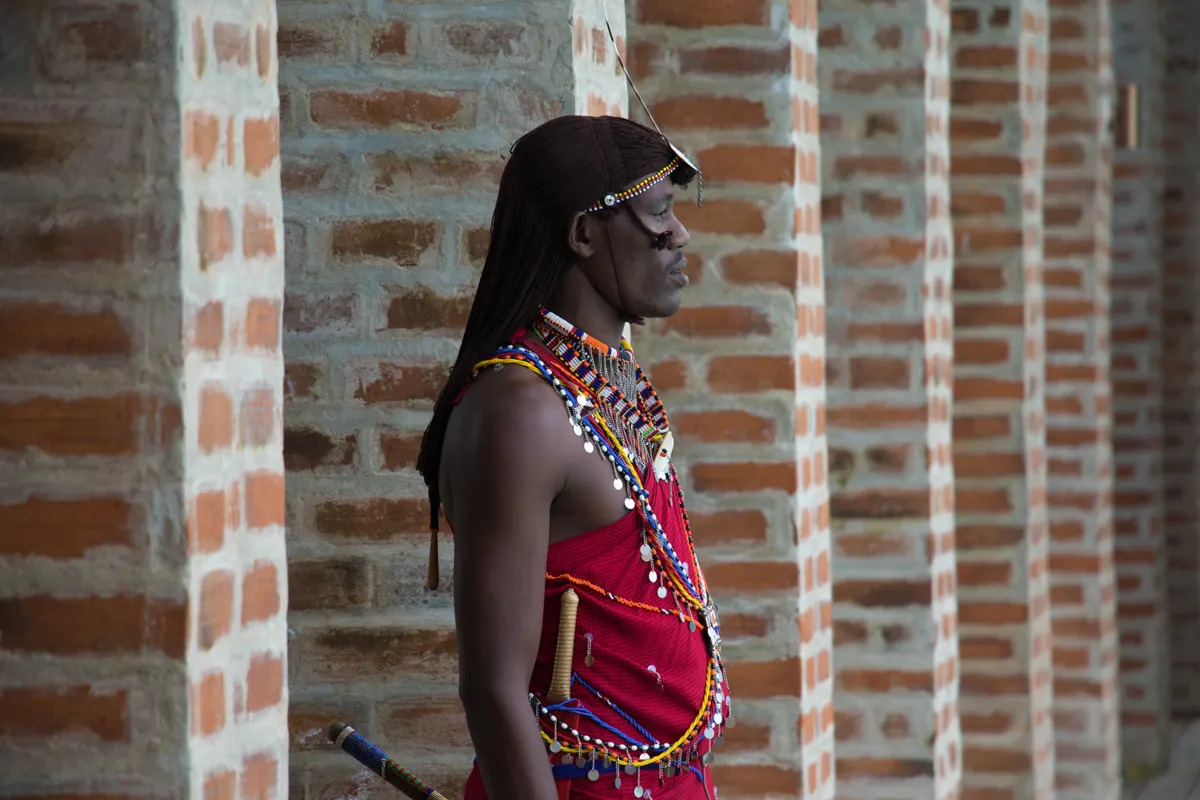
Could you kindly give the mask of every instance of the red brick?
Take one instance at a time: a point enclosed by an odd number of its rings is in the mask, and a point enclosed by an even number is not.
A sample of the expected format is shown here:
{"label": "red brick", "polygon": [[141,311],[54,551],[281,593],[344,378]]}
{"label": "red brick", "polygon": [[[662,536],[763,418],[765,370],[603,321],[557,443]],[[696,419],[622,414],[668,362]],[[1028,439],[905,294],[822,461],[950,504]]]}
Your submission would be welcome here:
{"label": "red brick", "polygon": [[862,519],[927,518],[930,512],[930,493],[928,489],[876,489],[878,490],[841,491],[833,493],[830,500],[830,513],[836,519]]}
{"label": "red brick", "polygon": [[276,800],[279,783],[278,773],[279,769],[278,762],[274,756],[269,753],[259,753],[244,757],[240,780],[240,800]]}
{"label": "red brick", "polygon": [[910,672],[899,669],[862,669],[840,668],[835,677],[835,684],[840,691],[885,694],[894,691],[915,691],[933,694],[933,675],[931,671]]}
{"label": "red brick", "polygon": [[429,156],[386,152],[368,158],[368,164],[374,175],[373,189],[377,192],[388,194],[409,194],[417,191],[424,195],[435,194],[463,194],[494,190],[499,184],[504,162],[494,154],[482,152],[439,152]]}
{"label": "red brick", "polygon": [[890,580],[882,579],[858,580],[845,579],[834,582],[833,593],[834,602],[874,608],[896,608],[908,606],[927,606],[931,601],[932,586],[928,580],[909,581],[903,580]]}
{"label": "red brick", "polygon": [[208,168],[215,160],[221,141],[221,120],[215,115],[201,111],[189,111],[184,114],[184,158],[195,158],[202,168]]}
{"label": "red brick", "polygon": [[435,247],[440,236],[439,225],[433,222],[394,221],[385,220],[381,221],[346,221],[335,224],[332,235],[332,254],[339,257],[362,257],[388,259],[398,266],[417,266],[421,257]]}
{"label": "red brick", "polygon": [[842,236],[833,238],[829,245],[830,253],[829,258],[844,267],[871,267],[906,266],[918,263],[924,257],[925,245],[923,237],[906,238],[897,236],[859,237]]}
{"label": "red brick", "polygon": [[90,269],[105,264],[120,264],[128,261],[132,256],[135,220],[117,217],[91,216],[68,223],[60,220],[40,219],[36,222],[6,224],[4,234],[4,247],[0,249],[0,267],[25,266],[37,264],[87,264]]}
{"label": "red brick", "polygon": [[770,333],[772,329],[770,322],[761,311],[748,306],[714,306],[710,307],[686,307],[662,323],[663,330],[689,337],[720,337],[741,336]]}
{"label": "red brick", "polygon": [[397,293],[391,297],[387,309],[387,329],[420,329],[424,330],[443,329],[461,330],[465,325],[473,300],[471,296],[464,295],[447,297],[440,296],[424,288]]}
{"label": "red brick", "polygon": [[208,650],[231,630],[233,615],[233,573],[228,570],[218,570],[206,574],[201,583],[197,626],[198,644],[202,650]]}
{"label": "red brick", "polygon": [[705,179],[713,181],[729,181],[772,184],[779,183],[792,184],[795,177],[796,152],[793,147],[757,145],[722,145],[702,151],[698,156],[698,163],[703,165]]}
{"label": "red brick", "polygon": [[766,222],[763,208],[757,203],[740,200],[710,200],[705,201],[704,206],[686,205],[676,207],[676,213],[683,224],[693,233],[743,235],[761,235],[766,229]]}
{"label": "red brick", "polygon": [[758,129],[768,127],[766,107],[762,101],[745,98],[694,96],[687,96],[660,101],[652,107],[653,116],[663,128],[680,129]]}
{"label": "red brick", "polygon": [[190,340],[191,345],[194,349],[214,355],[219,354],[224,338],[224,315],[223,306],[220,301],[211,301],[195,312],[189,327],[191,333]]}
{"label": "red brick", "polygon": [[794,290],[797,284],[799,263],[797,253],[793,251],[777,251],[753,250],[729,254],[724,257],[721,262],[722,273],[727,282],[734,284],[753,284],[778,285],[786,289]]}
{"label": "red brick", "polygon": [[356,93],[337,90],[312,91],[309,103],[311,119],[319,125],[332,128],[371,128],[382,129],[400,127],[423,131],[434,130],[467,129],[475,126],[477,103],[476,95],[465,92],[425,92],[413,90],[377,90],[367,93]]}
{"label": "red brick", "polygon": [[768,443],[774,441],[776,433],[774,421],[759,415],[737,410],[723,411],[677,411],[672,416],[675,429],[688,441],[710,442],[759,442]]}
{"label": "red brick", "polygon": [[200,269],[205,270],[221,261],[233,252],[233,239],[232,218],[228,208],[211,209],[201,203],[197,213],[197,250],[200,260]]}
{"label": "red brick", "polygon": [[99,691],[89,687],[35,687],[13,687],[0,690],[0,736],[11,738],[44,737],[85,733],[90,734],[106,742],[128,742],[130,738],[129,707],[128,691]]}
{"label": "red brick", "polygon": [[[30,596],[0,600],[0,629],[3,633],[3,646],[6,651],[60,655],[92,654],[97,655],[137,654],[148,650],[156,650],[173,659],[180,659],[185,651],[185,607],[181,601],[130,595],[73,599],[62,599],[43,596]],[[89,620],[87,625],[80,624],[81,619]]]}
{"label": "red brick", "polygon": [[265,80],[270,76],[273,63],[272,42],[271,31],[266,25],[258,24],[255,29],[255,44],[256,66],[259,77]]}
{"label": "red brick", "polygon": [[790,65],[790,50],[787,46],[762,47],[719,46],[698,46],[679,49],[678,54],[681,71],[688,74],[700,73],[736,75],[786,74]]}
{"label": "red brick", "polygon": [[696,463],[691,468],[692,480],[696,492],[748,492],[774,490],[793,493],[797,490],[796,464],[790,462],[780,463],[761,462],[745,463]]}
{"label": "red brick", "polygon": [[195,696],[193,706],[195,710],[192,723],[194,732],[202,736],[210,736],[218,733],[224,729],[226,722],[226,708],[227,698],[224,674],[218,671],[205,674],[193,689]]}
{"label": "red brick", "polygon": [[21,503],[0,505],[0,527],[5,533],[0,539],[0,555],[35,556],[58,559],[84,558],[94,547],[130,547],[134,544],[133,531],[135,513],[128,501],[118,497],[102,497],[86,499],[53,499],[33,497]]}
{"label": "red brick", "polygon": [[234,428],[234,409],[233,402],[228,393],[217,384],[209,384],[201,389],[199,401],[200,409],[198,431],[198,441],[201,451],[208,453],[230,446],[233,442]]}
{"label": "red brick", "polygon": [[702,28],[731,25],[766,25],[769,20],[769,6],[766,0],[699,0],[684,7],[670,0],[644,0],[637,8],[638,22],[645,25],[661,25],[679,28]]}
{"label": "red brick", "polygon": [[215,552],[223,547],[225,520],[226,498],[224,491],[199,492],[193,500],[188,522],[189,553]]}
{"label": "red brick", "polygon": [[232,771],[222,771],[206,776],[203,786],[203,800],[237,800],[237,774]]}
{"label": "red brick", "polygon": [[[417,400],[434,400],[443,387],[449,371],[445,366],[430,366],[418,364],[401,364],[381,362],[372,367],[363,368],[351,379],[358,384],[353,397],[369,405],[384,403],[405,403]],[[378,376],[367,380],[373,373]]]}
{"label": "red brick", "polygon": [[381,433],[379,443],[383,469],[389,471],[415,468],[417,458],[421,444],[422,436],[418,434],[407,434],[386,431]]}
{"label": "red brick", "polygon": [[408,41],[409,25],[403,21],[392,21],[387,27],[378,31],[372,39],[371,48],[371,53],[376,56],[405,56],[408,52]]}
{"label": "red brick", "polygon": [[[296,471],[318,469],[324,467],[350,466],[355,463],[357,456],[357,437],[352,434],[339,437],[334,437],[310,427],[286,428],[283,438],[285,471]],[[386,469],[395,469],[388,465],[389,452],[386,445],[380,440]]]}
{"label": "red brick", "polygon": [[732,661],[728,667],[730,685],[738,685],[744,687],[738,695],[748,699],[758,699],[774,697],[790,697],[799,696],[801,689],[800,661],[797,657],[775,661],[758,661],[740,660]]}
{"label": "red brick", "polygon": [[453,629],[343,628],[301,633],[300,640],[300,675],[302,679],[340,682],[394,676],[399,669],[412,678],[453,685],[456,680],[454,666],[457,662],[457,639]]}
{"label": "red brick", "polygon": [[283,660],[279,657],[264,653],[258,653],[251,658],[246,677],[246,711],[252,713],[276,706],[282,701],[284,680]]}
{"label": "red brick", "polygon": [[280,611],[280,593],[277,567],[271,562],[259,562],[243,577],[242,592],[242,608],[241,621],[244,626],[256,621],[269,620]]}
{"label": "red brick", "polygon": [[143,401],[139,395],[128,394],[109,397],[85,398],[72,400],[47,397],[39,397],[24,402],[0,403],[0,451],[21,452],[27,450],[40,450],[48,454],[62,456],[96,455],[101,456],[116,456],[134,453],[138,450],[139,430],[143,421]]}
{"label": "red brick", "polygon": [[248,473],[245,478],[246,518],[248,528],[257,529],[276,525],[281,526],[285,524],[284,511],[284,475],[265,471]]}
{"label": "red brick", "polygon": [[267,171],[275,162],[279,155],[280,146],[279,133],[279,119],[275,113],[265,118],[246,118],[243,124],[244,169],[252,175],[260,175]]}
{"label": "red brick", "polygon": [[369,600],[370,569],[363,559],[327,559],[315,561],[300,561],[288,558],[288,611],[331,610],[365,606]]}
{"label": "red brick", "polygon": [[905,359],[862,356],[850,358],[850,377],[851,387],[855,389],[905,389],[910,387],[911,380],[909,364]]}
{"label": "red brick", "polygon": [[287,400],[302,399],[318,399],[321,393],[318,387],[323,378],[323,369],[320,365],[308,363],[299,363],[289,360],[285,364],[284,396]]}
{"label": "red brick", "polygon": [[380,541],[407,534],[423,533],[428,530],[429,514],[427,501],[411,499],[381,499],[358,501],[332,501],[319,504],[316,508],[315,523],[318,532],[350,541]]}
{"label": "red brick", "polygon": [[245,321],[245,342],[247,347],[254,349],[278,350],[280,341],[280,331],[281,305],[279,300],[257,297],[250,299],[247,305]]}

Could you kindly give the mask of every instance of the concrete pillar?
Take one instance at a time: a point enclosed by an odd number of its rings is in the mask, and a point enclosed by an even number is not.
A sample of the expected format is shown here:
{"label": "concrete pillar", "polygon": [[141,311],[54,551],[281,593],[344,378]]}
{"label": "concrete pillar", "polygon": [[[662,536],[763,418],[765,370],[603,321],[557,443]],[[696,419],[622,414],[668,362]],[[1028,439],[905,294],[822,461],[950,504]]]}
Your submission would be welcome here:
{"label": "concrete pillar", "polygon": [[958,615],[955,594],[955,489],[951,451],[953,333],[951,288],[953,249],[949,203],[950,15],[947,2],[872,6],[868,15],[857,2],[831,2],[821,6],[820,58],[822,175],[828,323],[828,429],[834,577],[835,683],[839,796],[956,797],[961,789],[962,756],[958,709]]}
{"label": "concrete pillar", "polygon": [[1049,20],[1045,0],[1026,0],[1010,7],[985,0],[954,1],[951,177],[955,235],[955,468],[957,495],[958,589],[965,797],[1013,800],[1054,797],[1054,745],[1048,553],[1044,303],[1042,193],[1044,159],[1052,158],[1045,141]]}
{"label": "concrete pillar", "polygon": [[279,318],[282,296],[282,252],[272,3],[10,4],[1,13],[0,181],[6,201],[0,214],[0,387],[0,650],[6,665],[0,684],[0,792],[7,796],[84,795],[267,797],[287,794],[283,524]]}
{"label": "concrete pillar", "polygon": [[1112,144],[1110,127],[1112,91],[1109,6],[1106,0],[1096,0],[1079,6],[1050,5],[1050,79],[1048,91],[1047,160],[1044,198],[1047,374],[1046,403],[1048,425],[1051,605],[1055,665],[1054,700],[1057,783],[1060,797],[1115,798],[1120,793],[1116,671],[1115,589],[1113,569],[1112,480],[1109,305]]}

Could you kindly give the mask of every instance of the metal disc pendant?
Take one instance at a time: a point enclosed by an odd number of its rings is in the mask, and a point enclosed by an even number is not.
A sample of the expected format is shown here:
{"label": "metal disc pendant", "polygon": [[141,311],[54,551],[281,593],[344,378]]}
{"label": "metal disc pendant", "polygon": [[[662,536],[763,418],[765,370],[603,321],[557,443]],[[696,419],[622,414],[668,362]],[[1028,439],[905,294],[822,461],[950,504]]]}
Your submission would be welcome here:
{"label": "metal disc pendant", "polygon": [[705,729],[704,734],[704,738],[711,740],[715,736],[713,728],[710,727]]}
{"label": "metal disc pendant", "polygon": [[632,498],[627,497],[624,502],[625,507],[630,510],[634,509],[635,503]]}
{"label": "metal disc pendant", "polygon": [[625,487],[623,481],[619,478],[614,478],[613,484],[615,490],[621,490]]}
{"label": "metal disc pendant", "polygon": [[576,436],[581,436],[583,432],[581,427],[578,425],[574,425],[573,430]]}
{"label": "metal disc pendant", "polygon": [[633,793],[636,798],[641,798],[644,793],[644,789],[640,786],[636,786]]}
{"label": "metal disc pendant", "polygon": [[697,627],[694,621],[689,621],[688,625],[690,633],[691,632],[695,632],[697,628]]}
{"label": "metal disc pendant", "polygon": [[630,776],[634,775],[636,771],[636,767],[631,763],[625,766],[625,773]]}
{"label": "metal disc pendant", "polygon": [[621,785],[621,779],[619,773],[617,773],[614,779],[614,788],[619,789]]}
{"label": "metal disc pendant", "polygon": [[716,713],[713,720],[716,725],[721,725],[724,720],[722,713]]}
{"label": "metal disc pendant", "polygon": [[[652,551],[651,547],[647,544],[643,544],[640,549],[640,554],[643,561],[648,562],[651,560],[652,555]],[[628,499],[627,502],[628,505]]]}
{"label": "metal disc pendant", "polygon": [[595,449],[591,441],[585,441],[584,448],[586,453],[593,453]]}
{"label": "metal disc pendant", "polygon": [[572,755],[568,753],[564,753],[562,756],[562,764],[567,765],[571,765],[574,763],[574,759]]}
{"label": "metal disc pendant", "polygon": [[590,781],[594,782],[598,780],[599,776],[599,772],[594,768],[593,768],[588,771],[587,776]]}
{"label": "metal disc pendant", "polygon": [[575,765],[580,768],[584,767],[588,763],[581,753],[575,759]]}
{"label": "metal disc pendant", "polygon": [[585,665],[589,667],[594,666],[594,660],[593,655],[589,654],[585,656]]}
{"label": "metal disc pendant", "polygon": [[651,583],[655,583],[658,581],[658,577],[657,573],[652,569],[649,573],[649,580]]}
{"label": "metal disc pendant", "polygon": [[665,587],[660,585],[657,593],[659,598],[666,598],[668,593]]}
{"label": "metal disc pendant", "polygon": [[562,746],[557,740],[551,743],[549,748],[550,752],[556,754],[562,751]]}

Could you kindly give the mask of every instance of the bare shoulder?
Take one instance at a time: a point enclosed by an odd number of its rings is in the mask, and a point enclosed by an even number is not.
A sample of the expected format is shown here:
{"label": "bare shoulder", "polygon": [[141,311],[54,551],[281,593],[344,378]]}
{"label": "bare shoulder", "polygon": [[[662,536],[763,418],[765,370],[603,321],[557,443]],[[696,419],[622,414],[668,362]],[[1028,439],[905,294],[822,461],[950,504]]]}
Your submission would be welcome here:
{"label": "bare shoulder", "polygon": [[519,469],[525,478],[537,482],[538,478],[551,483],[561,480],[565,470],[570,428],[563,401],[555,388],[542,377],[522,367],[509,366],[502,370],[486,372],[477,378],[450,417],[443,448],[443,483],[447,483],[452,497],[454,484],[473,484],[472,476],[480,473],[496,477],[497,471]]}

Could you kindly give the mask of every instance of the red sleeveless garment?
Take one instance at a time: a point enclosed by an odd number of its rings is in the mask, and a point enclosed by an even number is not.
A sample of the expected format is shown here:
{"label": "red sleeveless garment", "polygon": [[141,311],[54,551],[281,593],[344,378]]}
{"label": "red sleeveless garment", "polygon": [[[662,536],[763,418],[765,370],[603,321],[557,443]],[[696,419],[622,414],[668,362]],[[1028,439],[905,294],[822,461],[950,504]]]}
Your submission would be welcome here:
{"label": "red sleeveless garment", "polygon": [[[659,591],[665,576],[655,574],[656,564],[642,557],[647,525],[636,509],[611,524],[550,545],[547,556],[542,632],[531,680],[531,718],[536,718],[547,738],[555,731],[558,744],[583,750],[589,738],[611,752],[628,753],[632,761],[655,756],[683,739],[689,743],[658,763],[639,769],[607,766],[601,757],[563,763],[569,755],[548,742],[548,756],[562,798],[573,800],[649,797],[661,800],[700,800],[715,796],[706,764],[729,714],[729,695],[719,660],[713,658],[712,638],[717,624]],[[658,480],[648,464],[642,479],[654,515],[682,563],[693,562],[682,499],[674,470]],[[570,699],[563,708],[545,710],[557,644],[561,597],[568,586],[578,594]],[[466,783],[466,800],[487,800],[477,765]],[[537,343],[522,341],[520,345],[548,362],[555,356]],[[560,729],[564,719],[579,737]],[[564,427],[571,425],[564,413]]]}

